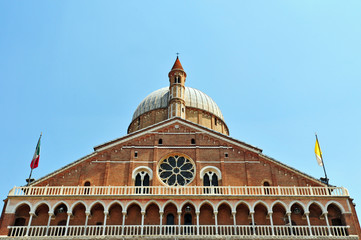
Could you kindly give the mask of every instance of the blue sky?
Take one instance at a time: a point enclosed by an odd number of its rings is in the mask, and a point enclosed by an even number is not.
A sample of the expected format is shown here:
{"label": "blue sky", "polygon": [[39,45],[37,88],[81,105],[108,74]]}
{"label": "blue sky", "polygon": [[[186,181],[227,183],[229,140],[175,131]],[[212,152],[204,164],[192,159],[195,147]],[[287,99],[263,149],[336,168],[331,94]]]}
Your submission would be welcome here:
{"label": "blue sky", "polygon": [[265,154],[317,178],[323,177],[323,169],[317,165],[314,154],[314,132],[318,134],[331,184],[348,188],[357,206],[357,211],[361,213],[360,161],[359,152],[361,144],[361,80],[361,1],[97,1],[15,1],[0,1],[0,106],[1,110],[0,127],[0,143],[3,149],[0,182],[0,194],[3,200],[13,186],[23,185],[30,171],[29,166],[39,134],[43,132],[40,166],[34,170],[33,177],[39,178],[92,152],[92,147],[102,143],[125,135],[134,111],[143,98],[153,91],[168,85],[167,75],[178,52],[184,68],[188,75],[186,85],[203,91],[214,99],[222,111],[229,128],[231,136],[261,148]]}

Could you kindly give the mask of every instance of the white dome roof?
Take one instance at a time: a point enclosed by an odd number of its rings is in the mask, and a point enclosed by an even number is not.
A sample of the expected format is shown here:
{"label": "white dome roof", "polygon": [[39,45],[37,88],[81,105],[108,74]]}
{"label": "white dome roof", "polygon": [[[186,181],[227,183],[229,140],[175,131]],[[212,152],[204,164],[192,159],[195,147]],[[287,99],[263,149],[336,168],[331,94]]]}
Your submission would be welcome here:
{"label": "white dome roof", "polygon": [[[211,113],[224,121],[223,116],[219,108],[215,102],[207,95],[199,90],[189,87],[185,87],[185,103],[186,107],[197,108]],[[133,115],[132,121],[144,113],[155,109],[166,108],[168,107],[169,91],[169,87],[164,87],[149,94],[138,106]]]}

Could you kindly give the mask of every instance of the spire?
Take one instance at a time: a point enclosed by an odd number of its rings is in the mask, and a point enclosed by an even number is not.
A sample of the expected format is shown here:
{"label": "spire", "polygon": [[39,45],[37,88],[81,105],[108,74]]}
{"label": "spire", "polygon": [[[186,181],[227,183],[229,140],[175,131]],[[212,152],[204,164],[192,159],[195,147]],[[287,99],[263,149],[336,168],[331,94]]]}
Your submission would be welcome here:
{"label": "spire", "polygon": [[183,68],[178,56],[177,56],[176,60],[171,70],[168,75],[170,78],[170,76],[173,71],[178,71],[176,70],[181,71],[185,74],[186,77],[186,74]]}
{"label": "spire", "polygon": [[184,71],[184,70],[178,57],[178,55],[176,59],[176,60],[172,68],[172,70],[179,69]]}

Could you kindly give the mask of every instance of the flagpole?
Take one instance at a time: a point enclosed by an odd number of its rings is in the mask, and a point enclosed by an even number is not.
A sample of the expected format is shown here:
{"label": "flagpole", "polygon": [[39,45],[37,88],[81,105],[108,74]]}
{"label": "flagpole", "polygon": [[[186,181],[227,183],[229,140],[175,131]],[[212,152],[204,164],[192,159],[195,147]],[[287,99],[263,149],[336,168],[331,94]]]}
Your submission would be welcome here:
{"label": "flagpole", "polygon": [[[31,175],[32,175],[33,168],[31,168],[30,174],[28,180],[27,186],[29,186],[30,183]],[[31,166],[32,167],[32,166]]]}
{"label": "flagpole", "polygon": [[[28,180],[27,186],[31,185],[30,184],[32,172],[34,168],[34,164],[32,161],[31,165],[31,169],[30,174]],[[37,148],[42,135],[42,131],[41,133],[38,141],[37,147],[35,148]]]}
{"label": "flagpole", "polygon": [[[321,159],[324,172],[325,176],[325,178],[327,186],[329,186],[329,179],[327,178],[327,174],[325,169],[325,165],[323,159],[322,153],[319,155],[321,155]],[[317,135],[317,133],[315,133],[316,139],[318,146],[319,150],[320,148],[319,143]]]}

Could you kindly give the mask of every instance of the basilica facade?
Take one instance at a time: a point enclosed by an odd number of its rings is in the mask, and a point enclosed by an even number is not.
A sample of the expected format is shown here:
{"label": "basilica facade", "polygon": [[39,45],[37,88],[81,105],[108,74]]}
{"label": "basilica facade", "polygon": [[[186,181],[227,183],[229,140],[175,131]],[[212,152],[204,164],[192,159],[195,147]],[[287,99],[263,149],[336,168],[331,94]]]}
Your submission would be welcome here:
{"label": "basilica facade", "polygon": [[144,239],[214,239],[360,239],[361,231],[354,205],[347,190],[343,187],[330,187],[323,182],[263,154],[261,149],[229,136],[229,130],[218,106],[209,96],[199,90],[186,86],[186,74],[178,58],[169,73],[169,86],[155,91],[146,97],[135,110],[127,135],[94,147],[94,152],[55,171],[33,182],[29,186],[12,188],[7,197],[0,221],[0,237],[12,239]]}

